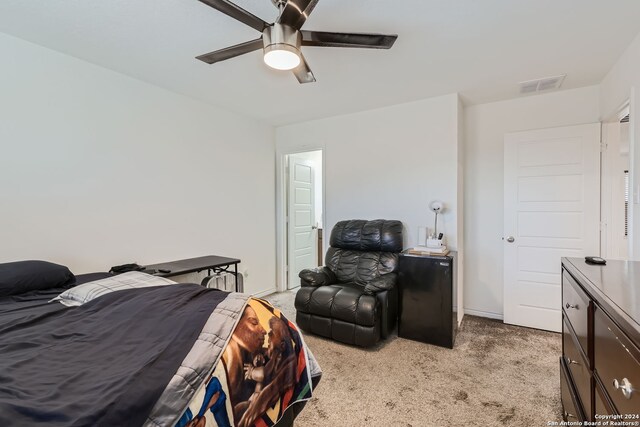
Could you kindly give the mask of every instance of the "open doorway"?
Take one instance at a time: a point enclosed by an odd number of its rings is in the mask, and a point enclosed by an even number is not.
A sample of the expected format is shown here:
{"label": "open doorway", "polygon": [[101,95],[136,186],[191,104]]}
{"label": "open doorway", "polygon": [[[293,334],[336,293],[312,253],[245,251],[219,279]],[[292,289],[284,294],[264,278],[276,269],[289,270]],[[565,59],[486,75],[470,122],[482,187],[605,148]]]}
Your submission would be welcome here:
{"label": "open doorway", "polygon": [[630,217],[631,212],[630,199],[631,193],[630,184],[631,166],[630,149],[631,141],[629,117],[629,106],[626,105],[610,120],[603,123],[603,140],[601,162],[602,184],[601,215],[601,253],[603,258],[629,260],[631,236]]}
{"label": "open doorway", "polygon": [[301,285],[297,275],[302,269],[318,267],[323,264],[323,154],[321,150],[304,152],[285,155],[285,175],[284,179],[285,189],[285,252],[286,289],[293,289]]}

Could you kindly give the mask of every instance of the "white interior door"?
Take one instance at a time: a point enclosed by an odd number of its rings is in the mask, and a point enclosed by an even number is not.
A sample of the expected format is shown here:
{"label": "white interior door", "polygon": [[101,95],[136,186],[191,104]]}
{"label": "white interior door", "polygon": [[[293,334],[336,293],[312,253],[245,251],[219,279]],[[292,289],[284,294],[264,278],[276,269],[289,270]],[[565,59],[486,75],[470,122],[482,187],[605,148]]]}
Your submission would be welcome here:
{"label": "white interior door", "polygon": [[600,254],[600,124],[584,125],[505,134],[504,176],[504,319],[506,323],[554,331],[561,331],[561,257],[580,257]]}
{"label": "white interior door", "polygon": [[301,156],[289,155],[288,231],[288,288],[293,288],[299,285],[298,273],[302,270],[308,268],[313,268],[317,266],[317,250],[315,210],[314,177],[315,172],[312,163]]}

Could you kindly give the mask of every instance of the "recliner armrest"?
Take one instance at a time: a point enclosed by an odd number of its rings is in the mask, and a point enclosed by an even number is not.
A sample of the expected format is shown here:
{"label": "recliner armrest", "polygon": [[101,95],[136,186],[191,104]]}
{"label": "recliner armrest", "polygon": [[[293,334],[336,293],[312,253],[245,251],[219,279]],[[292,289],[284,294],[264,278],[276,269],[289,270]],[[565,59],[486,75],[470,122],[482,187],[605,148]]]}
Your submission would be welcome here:
{"label": "recliner armrest", "polygon": [[301,281],[301,286],[322,286],[331,284],[336,282],[336,276],[328,267],[325,266],[312,269],[306,269],[302,270],[299,274]]}
{"label": "recliner armrest", "polygon": [[388,273],[381,276],[373,280],[366,285],[365,284],[364,293],[370,295],[375,295],[376,293],[394,288],[397,280],[397,273]]}

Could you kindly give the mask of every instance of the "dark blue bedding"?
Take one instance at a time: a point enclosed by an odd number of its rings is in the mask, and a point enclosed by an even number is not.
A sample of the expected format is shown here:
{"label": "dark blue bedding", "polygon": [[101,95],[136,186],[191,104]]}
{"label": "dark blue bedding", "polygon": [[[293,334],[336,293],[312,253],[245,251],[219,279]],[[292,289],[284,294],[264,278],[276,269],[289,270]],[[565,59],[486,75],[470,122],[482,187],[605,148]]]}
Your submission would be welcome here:
{"label": "dark blue bedding", "polygon": [[[177,286],[123,290],[102,296],[79,307],[66,307],[56,302],[46,302],[65,289],[37,291],[0,299],[0,426],[141,426],[195,341],[212,311],[229,294],[189,284]],[[95,280],[106,276],[78,276],[78,282]]]}
{"label": "dark blue bedding", "polygon": [[23,320],[29,316],[41,316],[68,308],[61,304],[47,304],[50,300],[71,287],[112,276],[110,273],[101,273],[99,272],[80,275],[76,276],[74,281],[68,284],[64,287],[26,292],[20,295],[6,296],[0,297],[0,325],[5,325],[19,319]]}

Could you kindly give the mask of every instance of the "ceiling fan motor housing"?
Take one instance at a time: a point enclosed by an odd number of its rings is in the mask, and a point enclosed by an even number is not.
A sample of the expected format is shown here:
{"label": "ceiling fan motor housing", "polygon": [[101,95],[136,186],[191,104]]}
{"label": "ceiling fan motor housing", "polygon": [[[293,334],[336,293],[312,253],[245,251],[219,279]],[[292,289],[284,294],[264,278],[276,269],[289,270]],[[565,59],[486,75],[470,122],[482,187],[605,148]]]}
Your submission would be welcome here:
{"label": "ceiling fan motor housing", "polygon": [[302,41],[302,37],[301,32],[292,27],[282,24],[276,23],[264,29],[263,34],[264,53],[267,53],[273,50],[286,50],[294,53],[300,56],[300,48]]}

